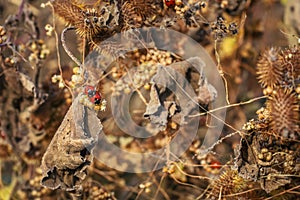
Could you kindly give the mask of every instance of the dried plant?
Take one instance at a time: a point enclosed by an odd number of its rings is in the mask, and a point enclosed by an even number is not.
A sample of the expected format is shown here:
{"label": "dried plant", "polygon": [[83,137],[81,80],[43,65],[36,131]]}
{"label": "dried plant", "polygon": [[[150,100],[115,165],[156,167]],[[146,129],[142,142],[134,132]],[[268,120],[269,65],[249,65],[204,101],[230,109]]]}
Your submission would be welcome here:
{"label": "dried plant", "polygon": [[283,72],[283,59],[281,54],[280,53],[279,49],[273,48],[270,49],[265,51],[261,57],[260,58],[257,65],[257,72],[259,83],[261,83],[264,88],[270,87],[273,88],[277,85],[279,85],[282,80]]}
{"label": "dried plant", "polygon": [[284,68],[286,68],[286,77],[285,79],[289,85],[295,85],[295,84],[300,78],[300,66],[299,68],[300,62],[300,51],[299,46],[292,46],[283,50],[282,54],[284,58],[283,65],[284,63]]}
{"label": "dried plant", "polygon": [[[265,44],[279,46],[276,41],[283,41],[276,34],[281,27],[275,26],[276,32],[269,31],[270,27],[264,26],[265,8],[285,6],[276,1],[227,0],[91,0],[52,0],[42,6],[49,5],[42,12],[36,8],[40,1],[23,1],[12,11],[9,7],[18,1],[0,2],[0,10],[7,14],[18,11],[16,15],[10,15],[0,27],[0,199],[104,199],[108,200],[123,199],[192,199],[295,199],[300,195],[299,162],[300,57],[299,44],[284,49],[273,47],[264,51],[258,59],[256,71],[254,61],[258,52],[265,48]],[[190,50],[184,38],[176,41],[165,35],[148,35],[146,27],[157,27],[163,32],[172,29],[190,36],[202,45],[212,56],[216,56],[218,67],[214,72],[224,78],[227,89],[228,102],[251,97],[248,101],[230,104],[223,107],[212,108],[223,96],[216,86],[216,82],[207,75],[205,69],[213,69],[204,62],[205,58],[196,56],[186,57]],[[135,174],[117,171],[119,170],[138,172],[141,166],[146,167],[154,165],[150,159],[128,155],[124,156],[101,146],[104,136],[115,146],[129,152],[145,153],[163,150],[161,154],[153,155],[164,161],[161,170]],[[215,127],[211,122],[217,112],[227,108],[227,120],[217,119],[224,127],[220,139],[205,149],[201,146],[205,139],[217,133],[205,131]],[[174,153],[183,147],[193,131],[197,133],[187,150],[178,157]],[[70,65],[70,59],[61,53],[57,33],[61,32],[62,45],[77,66]],[[71,41],[66,31],[74,30],[81,44]],[[148,138],[135,137],[140,133],[137,126],[145,128]],[[124,36],[126,45],[112,41],[119,35]],[[129,117],[134,123],[120,120],[129,108]],[[100,161],[100,157],[114,165],[116,169],[109,168]],[[165,44],[171,46],[177,53],[158,48]],[[81,60],[70,52],[77,48],[82,54]],[[258,79],[266,96],[254,97],[262,91],[256,84]],[[257,108],[257,117],[245,122]],[[59,21],[66,22],[65,30],[60,30]],[[115,59],[111,63],[106,60],[107,55]],[[52,15],[46,16],[50,12],[60,17],[55,20]],[[183,137],[172,146],[173,139]],[[199,124],[195,129],[188,122]],[[168,87],[157,83],[169,83]],[[161,42],[154,42],[157,37]],[[282,13],[274,15],[282,17]],[[131,94],[130,100],[126,99]]]}
{"label": "dried plant", "polygon": [[287,91],[280,89],[282,90],[277,90],[270,98],[268,102],[267,107],[269,109],[270,115],[270,128],[272,129],[281,136],[285,138],[293,138],[295,139],[299,137],[300,128],[299,125],[300,123],[299,118],[300,120],[299,111],[299,101],[296,94],[290,90],[285,90]]}
{"label": "dried plant", "polygon": [[[266,108],[263,107],[257,111],[258,119],[253,119],[244,125],[245,134],[241,141],[240,146],[239,153],[236,159],[236,163],[239,174],[243,177],[252,181],[259,182],[262,188],[268,193],[277,194],[281,193],[280,187],[284,186],[292,188],[294,182],[298,183],[300,178],[294,175],[299,173],[299,161],[294,156],[299,154],[299,136],[300,131],[299,127],[300,123],[299,119],[299,107],[300,101],[296,84],[300,80],[296,74],[300,67],[297,56],[297,47],[290,47],[279,54],[279,49],[273,49],[266,51],[264,55],[258,62],[258,70],[259,80],[264,88],[268,87],[267,92]],[[295,54],[290,54],[292,50]],[[289,56],[291,61],[287,61]]]}
{"label": "dried plant", "polygon": [[[113,15],[116,13],[110,13],[113,11],[107,9],[113,9],[108,6],[109,8],[106,7],[108,3],[107,3],[101,8],[96,9],[95,7],[89,7],[76,1],[64,0],[52,0],[51,2],[53,6],[55,13],[61,17],[66,21],[68,26],[73,26],[80,37],[89,41],[93,41],[93,38],[101,36],[105,39],[105,32],[109,31],[107,30],[112,26],[114,27],[112,23],[116,21],[116,25],[118,25],[118,15]],[[109,19],[110,16],[115,19]],[[110,20],[110,23],[107,21]]]}
{"label": "dried plant", "polygon": [[240,176],[239,175],[237,171],[229,168],[224,170],[217,179],[212,182],[214,183],[211,183],[211,187],[212,187],[207,198],[210,199],[239,199],[246,196],[246,194],[238,194],[241,192],[246,191],[249,186],[249,181]]}

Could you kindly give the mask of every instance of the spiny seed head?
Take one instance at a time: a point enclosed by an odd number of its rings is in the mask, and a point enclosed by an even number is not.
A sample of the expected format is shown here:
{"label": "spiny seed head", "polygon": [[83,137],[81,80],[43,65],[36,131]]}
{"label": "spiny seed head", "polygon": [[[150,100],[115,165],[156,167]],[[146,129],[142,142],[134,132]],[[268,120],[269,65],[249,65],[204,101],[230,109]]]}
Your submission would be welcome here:
{"label": "spiny seed head", "polygon": [[89,41],[101,31],[100,23],[101,21],[100,17],[101,17],[97,10],[92,8],[88,8],[84,5],[81,4],[76,1],[64,0],[52,0],[51,2],[53,6],[54,10],[55,13],[64,19],[67,23],[67,25],[74,26],[78,35],[83,38],[87,38]]}
{"label": "spiny seed head", "polygon": [[258,61],[257,68],[257,72],[259,83],[265,88],[269,86],[269,87],[273,88],[281,82],[282,78],[282,65],[283,59],[281,55],[279,54],[279,50],[276,48],[272,48],[270,49],[265,51],[261,56]]}
{"label": "spiny seed head", "polygon": [[75,26],[80,22],[84,20],[83,12],[84,8],[84,6],[79,4],[77,1],[63,0],[52,0],[50,1],[54,9],[55,14],[59,15],[61,17],[66,21],[68,25],[72,25]]}
{"label": "spiny seed head", "polygon": [[82,13],[83,15],[83,20],[78,22],[76,26],[77,30],[76,30],[78,34],[82,37],[84,37],[90,40],[94,37],[99,33],[101,32],[101,30],[100,23],[103,22],[103,19],[102,19],[97,11],[98,10],[86,8]]}
{"label": "spiny seed head", "polygon": [[[221,196],[240,192],[246,189],[247,187],[247,181],[238,175],[238,173],[236,170],[228,169],[216,179],[212,184],[212,189],[209,195],[209,198],[215,197],[218,198],[221,191]],[[237,198],[239,197],[237,196],[236,196]]]}
{"label": "spiny seed head", "polygon": [[289,137],[289,135],[294,134],[294,133],[299,134],[299,106],[297,96],[290,90],[281,90],[283,89],[279,90],[271,96],[270,100],[267,102],[267,106],[270,111],[270,120],[271,120],[270,124],[271,128],[275,131],[280,135],[284,137]]}

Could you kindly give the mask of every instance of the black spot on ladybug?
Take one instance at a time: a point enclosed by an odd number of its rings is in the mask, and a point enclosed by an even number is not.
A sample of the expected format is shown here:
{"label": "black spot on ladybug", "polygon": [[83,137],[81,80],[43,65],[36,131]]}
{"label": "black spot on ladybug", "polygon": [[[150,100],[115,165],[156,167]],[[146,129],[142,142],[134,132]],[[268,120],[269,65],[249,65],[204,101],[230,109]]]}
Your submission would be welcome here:
{"label": "black spot on ladybug", "polygon": [[99,105],[101,101],[101,99],[97,99],[99,98],[95,99],[94,104]]}

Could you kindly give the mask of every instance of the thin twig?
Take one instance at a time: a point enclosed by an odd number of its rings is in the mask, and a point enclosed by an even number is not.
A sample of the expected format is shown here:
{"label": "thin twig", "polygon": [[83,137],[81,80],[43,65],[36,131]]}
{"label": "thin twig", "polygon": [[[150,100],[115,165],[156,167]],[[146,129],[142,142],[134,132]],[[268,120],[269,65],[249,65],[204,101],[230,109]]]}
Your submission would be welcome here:
{"label": "thin twig", "polygon": [[53,14],[52,21],[55,37],[56,45],[55,44],[56,48],[57,60],[58,68],[60,72],[60,75],[62,79],[64,86],[67,87],[67,88],[70,92],[72,96],[72,99],[74,99],[74,95],[71,88],[68,86],[63,78],[63,72],[61,64],[61,59],[59,49],[59,41],[58,37],[59,38],[56,30],[56,26],[54,12],[54,8],[51,3],[47,4],[48,5],[52,8],[52,16]]}
{"label": "thin twig", "polygon": [[163,196],[164,196],[166,200],[170,200],[170,198],[167,192],[163,190],[161,186],[163,181],[166,176],[166,174],[162,174],[164,175],[162,176],[159,183],[156,182],[158,181],[154,178],[152,179],[154,182],[158,187],[156,192],[153,198],[153,199],[157,199],[158,192],[160,191]]}
{"label": "thin twig", "polygon": [[217,64],[218,70],[218,71],[223,80],[225,85],[226,99],[227,103],[230,104],[229,97],[228,83],[225,77],[224,72],[222,69],[220,58],[219,54],[217,50],[217,41],[216,39],[214,45],[215,51],[215,55],[217,60],[218,66]]}
{"label": "thin twig", "polygon": [[217,108],[201,113],[193,115],[189,115],[188,117],[196,117],[206,115],[206,114],[210,114],[217,111],[229,108],[238,106],[245,105],[252,103],[259,100],[267,98],[267,96],[259,96],[261,97],[256,97],[244,102],[242,102],[231,104]]}
{"label": "thin twig", "polygon": [[270,197],[265,199],[265,200],[269,200],[281,195],[286,194],[284,193],[289,193],[296,189],[300,188],[300,185],[294,187],[279,193]]}
{"label": "thin twig", "polygon": [[200,176],[196,175],[192,175],[185,172],[179,167],[177,163],[173,162],[171,163],[174,164],[179,171],[180,172],[185,175],[189,177],[194,178],[205,180],[210,180],[211,182],[212,179],[208,177]]}
{"label": "thin twig", "polygon": [[75,27],[68,27],[64,29],[63,30],[61,34],[61,39],[62,45],[65,51],[72,60],[81,68],[82,68],[82,64],[74,55],[69,49],[66,44],[65,40],[65,36],[66,32],[71,30],[75,30]]}

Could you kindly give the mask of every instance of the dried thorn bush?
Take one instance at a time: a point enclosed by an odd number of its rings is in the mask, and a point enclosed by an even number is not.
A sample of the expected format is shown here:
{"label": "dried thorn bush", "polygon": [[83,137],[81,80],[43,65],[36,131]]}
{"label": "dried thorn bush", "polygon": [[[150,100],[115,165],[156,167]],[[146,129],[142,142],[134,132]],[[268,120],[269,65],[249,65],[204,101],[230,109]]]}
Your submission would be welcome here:
{"label": "dried thorn bush", "polygon": [[[298,38],[297,32],[299,21],[296,14],[300,6],[296,1],[210,0],[99,0],[51,0],[40,7],[40,1],[16,1],[0,2],[0,199],[104,199],[108,200],[123,199],[297,199],[300,193],[299,131],[300,81],[300,57],[299,44],[286,44],[292,40],[280,36]],[[171,38],[158,35],[146,35],[146,27],[154,27],[164,31],[171,29],[191,37],[204,46],[205,50],[217,60],[218,68],[215,73],[222,75],[228,87],[227,95],[232,102],[247,101],[214,108],[213,104],[222,97],[215,84],[204,71],[205,65],[203,58],[195,57],[183,58],[191,50],[185,47],[187,41],[174,42]],[[143,173],[126,173],[111,168],[98,160],[100,156],[124,171],[138,171],[139,167],[152,165],[150,159],[139,160],[134,156],[122,156],[105,149],[95,148],[106,138],[110,143],[128,152],[149,153],[165,148],[163,153],[155,156],[166,161],[160,170]],[[215,113],[228,107],[221,138],[203,153],[202,145]],[[170,149],[167,148],[175,137],[189,138],[194,130],[197,134],[187,149],[179,158],[173,153],[185,145],[185,141],[180,141]],[[126,121],[116,122],[124,113],[127,101],[132,125]],[[141,138],[128,134],[125,129],[132,134],[139,133],[136,125],[144,127],[149,137]],[[180,53],[176,53],[159,48],[162,44],[153,42],[158,38]],[[177,91],[181,91],[180,95],[162,85],[156,83],[160,81],[167,82]],[[296,32],[282,34],[283,23]],[[113,40],[119,35],[123,36],[126,42],[121,44]],[[200,126],[196,129],[184,125],[189,121]],[[266,10],[272,11],[272,18],[268,17]],[[195,98],[188,97],[191,91],[195,93]],[[132,94],[130,101],[123,97]],[[67,56],[61,53],[62,48],[67,52]],[[112,99],[116,100],[116,104],[111,106]],[[268,22],[274,18],[277,23]],[[265,96],[256,98],[262,92]],[[69,34],[74,29],[75,35]]]}

